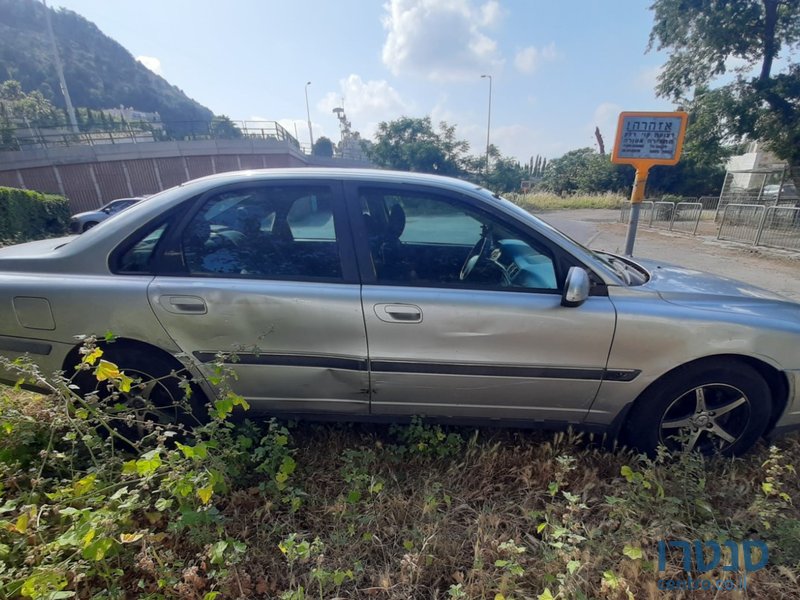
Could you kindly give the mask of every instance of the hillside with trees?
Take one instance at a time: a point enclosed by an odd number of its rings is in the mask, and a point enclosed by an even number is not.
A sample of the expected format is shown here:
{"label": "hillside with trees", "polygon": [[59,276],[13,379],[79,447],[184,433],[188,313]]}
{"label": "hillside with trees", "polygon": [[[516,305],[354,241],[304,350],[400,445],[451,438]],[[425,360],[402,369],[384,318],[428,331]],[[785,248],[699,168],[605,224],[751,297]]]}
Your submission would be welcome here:
{"label": "hillside with trees", "polygon": [[92,23],[73,11],[47,9],[37,0],[0,0],[0,81],[17,80],[26,92],[38,91],[59,108],[64,108],[64,100],[61,94],[47,34],[45,10],[50,10],[53,28],[73,103],[77,107],[96,109],[129,106],[145,112],[158,112],[169,128],[176,128],[175,121],[211,121],[213,113],[140,63],[121,45],[103,33]]}

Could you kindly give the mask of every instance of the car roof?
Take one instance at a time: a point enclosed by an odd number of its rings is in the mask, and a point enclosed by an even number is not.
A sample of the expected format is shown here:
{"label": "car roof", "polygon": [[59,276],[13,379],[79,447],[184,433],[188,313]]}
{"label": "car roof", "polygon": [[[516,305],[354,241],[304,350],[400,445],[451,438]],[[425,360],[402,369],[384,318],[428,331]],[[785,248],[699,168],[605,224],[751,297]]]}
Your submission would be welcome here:
{"label": "car roof", "polygon": [[357,180],[361,182],[390,183],[410,183],[424,185],[444,186],[454,190],[475,191],[483,188],[477,184],[442,175],[377,169],[297,167],[293,168],[274,168],[233,171],[206,176],[183,183],[182,186],[204,182],[211,183],[234,183],[238,181],[244,181],[248,178],[259,179],[273,179],[296,178],[330,180]]}

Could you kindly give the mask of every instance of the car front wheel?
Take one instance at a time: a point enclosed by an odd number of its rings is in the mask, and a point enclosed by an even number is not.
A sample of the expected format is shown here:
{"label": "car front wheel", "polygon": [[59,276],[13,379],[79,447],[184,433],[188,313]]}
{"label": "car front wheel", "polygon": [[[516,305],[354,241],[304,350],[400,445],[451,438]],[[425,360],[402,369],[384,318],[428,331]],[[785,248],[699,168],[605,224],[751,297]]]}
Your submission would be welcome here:
{"label": "car front wheel", "polygon": [[747,364],[716,361],[686,367],[672,373],[646,391],[637,401],[628,417],[624,433],[625,441],[637,449],[652,454],[660,444],[672,451],[696,451],[708,455],[719,453],[728,456],[741,455],[751,448],[765,432],[771,414],[772,402],[769,386],[761,375]]}
{"label": "car front wheel", "polygon": [[108,382],[99,382],[91,370],[78,372],[73,380],[82,395],[95,394],[109,403],[108,409],[109,424],[125,437],[132,440],[140,439],[158,425],[173,428],[179,426],[190,428],[207,420],[206,397],[199,388],[188,380],[183,383],[186,375],[178,363],[168,360],[145,348],[136,347],[120,348],[111,343],[104,350],[103,358],[116,364],[122,372],[133,380],[129,392],[114,391]]}

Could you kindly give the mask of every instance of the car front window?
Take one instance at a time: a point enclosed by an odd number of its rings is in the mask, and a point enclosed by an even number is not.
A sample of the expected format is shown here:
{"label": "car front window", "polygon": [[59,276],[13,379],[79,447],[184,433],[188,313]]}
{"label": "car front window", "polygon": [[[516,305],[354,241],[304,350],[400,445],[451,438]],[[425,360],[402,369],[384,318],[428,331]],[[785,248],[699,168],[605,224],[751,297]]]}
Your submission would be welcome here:
{"label": "car front window", "polygon": [[549,250],[542,244],[456,199],[437,194],[401,192],[389,189],[363,189],[361,193],[364,224],[367,231],[370,254],[378,283],[424,286],[439,286],[492,289],[520,289],[555,291],[559,288],[555,262]]}

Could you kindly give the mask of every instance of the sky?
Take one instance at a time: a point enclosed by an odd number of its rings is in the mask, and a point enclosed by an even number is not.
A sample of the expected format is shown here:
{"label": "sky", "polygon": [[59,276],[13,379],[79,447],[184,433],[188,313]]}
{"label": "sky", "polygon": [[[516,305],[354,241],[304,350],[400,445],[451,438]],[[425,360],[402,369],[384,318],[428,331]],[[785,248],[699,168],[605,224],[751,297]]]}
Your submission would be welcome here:
{"label": "sky", "polygon": [[595,146],[594,129],[598,125],[609,150],[615,134],[618,113],[623,110],[672,110],[672,103],[655,96],[656,77],[667,56],[647,49],[652,22],[651,0],[334,0],[135,0],[50,0],[49,5],[68,8],[89,19],[147,66],[202,104],[235,120],[277,120],[302,142],[308,142],[305,94],[307,90],[314,139],[324,135],[338,143],[340,129],[332,109],[342,104],[354,129],[371,139],[379,123],[403,116],[425,117],[455,125],[458,137],[469,141],[472,154],[485,153],[489,109],[489,79],[480,75],[492,75],[490,140],[505,155],[524,161],[537,154],[552,158],[579,147]]}

